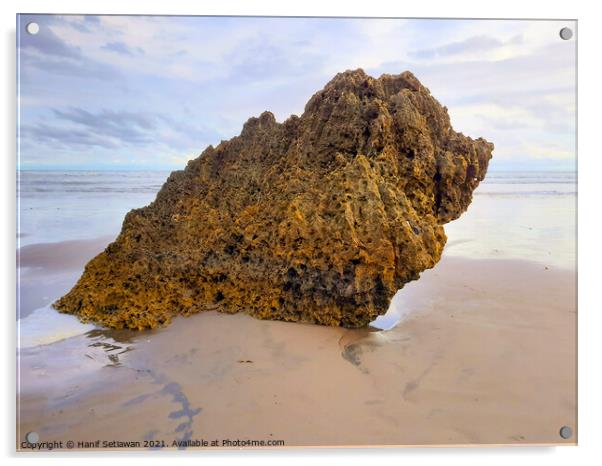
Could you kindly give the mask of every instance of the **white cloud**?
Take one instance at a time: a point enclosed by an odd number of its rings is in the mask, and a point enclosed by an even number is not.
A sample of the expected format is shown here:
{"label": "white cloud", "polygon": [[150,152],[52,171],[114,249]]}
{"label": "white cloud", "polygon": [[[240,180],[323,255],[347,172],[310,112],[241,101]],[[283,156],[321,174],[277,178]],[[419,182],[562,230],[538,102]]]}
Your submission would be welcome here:
{"label": "white cloud", "polygon": [[[98,116],[106,111],[170,117],[171,123],[158,126],[152,147],[139,148],[134,157],[129,150],[103,156],[105,160],[128,160],[177,166],[207,145],[238,134],[245,119],[271,109],[280,121],[303,110],[305,102],[337,72],[360,67],[374,75],[412,70],[450,112],[455,129],[474,137],[484,136],[496,143],[495,159],[503,161],[573,158],[575,98],[574,41],[560,41],[557,31],[567,24],[553,21],[403,20],[252,18],[82,16],[44,17],[39,37],[43,39],[45,27],[56,40],[46,43],[51,50],[45,52],[34,43],[22,52],[21,87],[22,123],[31,128],[39,125],[40,133],[47,135],[56,123],[54,110],[77,107]],[[80,150],[60,152],[64,163],[71,157],[94,164],[100,150]],[[44,146],[31,141],[22,159],[34,165],[48,153]],[[91,139],[79,134],[81,145]]]}

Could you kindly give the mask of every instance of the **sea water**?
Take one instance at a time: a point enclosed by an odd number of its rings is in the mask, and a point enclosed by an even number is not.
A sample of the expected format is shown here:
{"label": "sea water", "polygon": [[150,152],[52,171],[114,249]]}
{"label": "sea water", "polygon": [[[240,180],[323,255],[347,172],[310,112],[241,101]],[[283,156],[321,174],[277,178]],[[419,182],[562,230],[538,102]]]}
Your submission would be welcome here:
{"label": "sea water", "polygon": [[473,201],[466,212],[458,219],[446,225],[445,229],[448,239],[444,254],[449,256],[482,259],[517,259],[534,261],[550,267],[569,269],[576,269],[577,185],[575,172],[491,172],[474,192]]}
{"label": "sea water", "polygon": [[17,185],[18,207],[18,241],[21,246],[39,243],[58,242],[68,240],[91,239],[103,236],[115,236],[119,233],[125,214],[131,209],[145,206],[154,200],[158,191],[169,175],[168,171],[22,171],[18,174]]}

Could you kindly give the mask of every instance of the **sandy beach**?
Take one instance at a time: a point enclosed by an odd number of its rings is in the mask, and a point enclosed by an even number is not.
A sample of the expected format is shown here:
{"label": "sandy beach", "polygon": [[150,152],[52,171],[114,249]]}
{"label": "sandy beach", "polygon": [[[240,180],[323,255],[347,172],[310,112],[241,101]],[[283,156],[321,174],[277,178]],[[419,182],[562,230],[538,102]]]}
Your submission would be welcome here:
{"label": "sandy beach", "polygon": [[[174,441],[217,440],[220,447],[232,446],[228,441],[283,441],[285,446],[359,445],[536,444],[576,443],[576,435],[565,441],[557,434],[562,425],[576,426],[576,357],[568,348],[575,348],[575,278],[573,272],[524,261],[445,257],[435,269],[425,272],[420,280],[407,285],[396,304],[409,311],[409,317],[389,332],[372,329],[353,330],[259,320],[243,315],[224,315],[211,312],[177,319],[168,328],[145,332],[95,330],[47,345],[24,348],[20,351],[20,388],[18,438],[33,430],[45,441],[141,441],[161,441],[171,448]],[[64,248],[49,245],[25,249],[21,263],[36,264],[40,278],[47,267],[59,268]],[[65,275],[101,244],[102,240],[61,245],[80,252],[64,263]],[[37,287],[30,276],[32,296],[46,291]]]}
{"label": "sandy beach", "polygon": [[[491,174],[480,187],[471,206],[460,219],[446,226],[448,241],[441,262],[396,294],[388,313],[369,328],[357,330],[258,320],[243,314],[227,315],[210,312],[176,319],[169,327],[146,332],[112,331],[80,323],[74,317],[56,312],[49,305],[74,285],[88,260],[104,249],[117,233],[125,211],[151,201],[165,174],[132,173],[110,174],[25,174],[21,188],[22,209],[18,261],[18,327],[17,448],[26,451],[25,434],[36,431],[41,442],[72,442],[75,449],[168,447],[177,448],[315,446],[570,444],[577,443],[575,214],[574,176],[566,173]],[[573,428],[573,437],[564,440],[558,433],[562,425]],[[54,189],[52,203],[45,190],[48,185]]]}

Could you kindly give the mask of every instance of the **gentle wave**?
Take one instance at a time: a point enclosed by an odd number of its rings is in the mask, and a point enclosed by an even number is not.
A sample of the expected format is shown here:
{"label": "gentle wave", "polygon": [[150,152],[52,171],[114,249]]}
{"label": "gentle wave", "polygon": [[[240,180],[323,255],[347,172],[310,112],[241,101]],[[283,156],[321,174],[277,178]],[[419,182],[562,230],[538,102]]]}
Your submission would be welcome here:
{"label": "gentle wave", "polygon": [[566,179],[559,180],[555,179],[531,179],[527,178],[519,179],[494,178],[489,180],[486,178],[483,182],[483,184],[501,184],[516,185],[531,184],[535,185],[540,184],[575,184],[576,180]]}
{"label": "gentle wave", "polygon": [[537,196],[574,196],[578,193],[575,191],[540,191],[534,190],[532,191],[477,191],[473,194],[476,196]]}
{"label": "gentle wave", "polygon": [[52,192],[77,193],[151,193],[158,192],[162,185],[154,185],[154,186],[123,188],[123,189],[107,187],[106,188],[100,187],[91,187],[87,189],[57,188],[58,189],[38,188],[33,188],[26,191],[21,190],[21,194],[32,193],[48,193]]}
{"label": "gentle wave", "polygon": [[168,171],[118,172],[114,171],[110,172],[55,172],[21,171],[17,188],[20,195],[34,195],[38,193],[114,193],[118,194],[129,193],[136,194],[157,193],[169,175]]}

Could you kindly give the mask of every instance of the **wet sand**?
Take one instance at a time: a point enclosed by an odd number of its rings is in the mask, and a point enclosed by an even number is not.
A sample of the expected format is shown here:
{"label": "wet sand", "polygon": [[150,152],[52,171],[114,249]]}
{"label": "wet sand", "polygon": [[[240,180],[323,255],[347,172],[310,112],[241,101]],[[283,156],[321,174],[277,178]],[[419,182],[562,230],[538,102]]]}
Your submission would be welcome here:
{"label": "wet sand", "polygon": [[107,245],[114,239],[111,235],[89,240],[74,240],[55,243],[43,243],[27,245],[20,248],[17,258],[18,286],[17,295],[20,299],[19,312],[21,318],[26,317],[34,310],[49,304],[67,292],[79,277],[86,263],[93,257],[104,250]]}
{"label": "wet sand", "polygon": [[[176,319],[168,328],[143,332],[96,330],[49,344],[21,349],[17,433],[19,441],[32,430],[44,441],[103,441],[162,441],[170,448],[174,440],[217,440],[220,448],[225,440],[284,441],[284,446],[502,444],[572,444],[576,442],[576,296],[574,272],[532,262],[501,259],[471,260],[445,256],[435,269],[425,272],[420,280],[407,285],[395,301],[411,314],[390,332],[373,329],[351,330],[254,319],[245,315],[224,315],[212,312]],[[106,245],[107,239],[27,247],[20,254],[29,303],[53,301],[78,278],[83,263]],[[575,431],[572,438],[564,441],[557,432],[565,424]]]}

